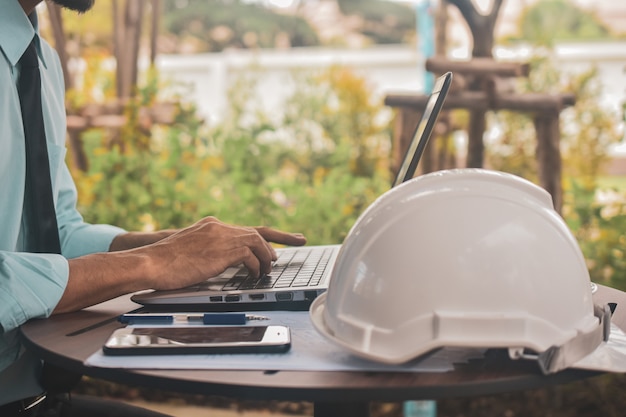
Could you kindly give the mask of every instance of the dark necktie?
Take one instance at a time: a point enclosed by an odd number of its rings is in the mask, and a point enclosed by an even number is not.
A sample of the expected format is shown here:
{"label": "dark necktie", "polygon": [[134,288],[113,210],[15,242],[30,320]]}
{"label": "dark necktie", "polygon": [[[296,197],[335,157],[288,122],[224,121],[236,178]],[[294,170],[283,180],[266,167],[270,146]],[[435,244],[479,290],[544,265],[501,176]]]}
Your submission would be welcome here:
{"label": "dark necktie", "polygon": [[[50,176],[50,169],[43,118],[41,95],[41,78],[34,39],[20,58],[20,73],[18,83],[18,91],[25,137],[26,159],[26,173],[24,207],[27,221],[27,247],[29,252],[38,253],[61,253],[59,237]],[[76,374],[46,362],[43,366],[41,380],[42,385],[46,390],[50,398],[69,392],[78,382],[81,378],[81,374]]]}
{"label": "dark necktie", "polygon": [[42,111],[41,90],[41,80],[35,43],[34,39],[20,58],[20,72],[18,84],[18,91],[25,137],[26,159],[26,173],[24,206],[27,222],[27,237],[28,251],[36,253],[61,253],[56,216],[51,185],[50,170]]}

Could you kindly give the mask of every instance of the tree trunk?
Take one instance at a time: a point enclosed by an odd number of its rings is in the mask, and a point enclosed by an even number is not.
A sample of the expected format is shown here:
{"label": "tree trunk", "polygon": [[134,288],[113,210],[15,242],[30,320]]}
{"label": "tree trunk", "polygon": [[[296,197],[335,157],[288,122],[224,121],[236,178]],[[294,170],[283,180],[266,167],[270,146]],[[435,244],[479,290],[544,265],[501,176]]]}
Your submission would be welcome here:
{"label": "tree trunk", "polygon": [[123,101],[134,96],[138,77],[138,62],[143,15],[145,0],[112,0],[114,27],[113,42],[114,40],[114,52],[117,64],[116,71],[116,86],[118,98]]}
{"label": "tree trunk", "polygon": [[66,91],[74,87],[73,82],[69,72],[68,65],[69,57],[66,48],[66,38],[63,26],[62,16],[60,7],[50,2],[45,2],[48,9],[50,22],[55,43],[55,48],[59,56],[65,85],[65,89]]}
{"label": "tree trunk", "polygon": [[[450,140],[451,130],[451,122],[449,112],[443,110],[438,119],[437,126],[443,126],[440,133],[436,128],[433,134],[438,140],[437,170],[456,167],[456,163],[449,163],[456,159],[456,150]],[[437,8],[435,16],[435,56],[431,58],[446,57],[448,46],[448,40],[447,36],[449,16],[448,9],[448,0],[442,0]],[[448,70],[442,70],[437,72],[442,74]]]}
{"label": "tree trunk", "polygon": [[[503,0],[493,0],[491,9],[487,15],[484,15],[479,12],[471,0],[446,0],[451,4],[457,7],[466,21],[472,34],[473,44],[472,57],[492,57],[492,51],[494,44],[494,29],[498,14],[502,4]],[[468,144],[467,167],[483,167],[484,151],[483,136],[486,125],[486,111],[478,109],[470,110],[470,117],[468,137]],[[478,75],[469,85],[470,91],[477,91],[481,90],[483,81]]]}
{"label": "tree trunk", "polygon": [[447,0],[442,0],[442,1],[436,11],[435,18],[435,57],[442,57],[446,56],[447,50],[447,30],[448,22],[449,18],[447,10]]}
{"label": "tree trunk", "polygon": [[[46,2],[50,22],[55,44],[55,48],[59,57],[63,75],[66,92],[74,87],[74,81],[70,74],[68,66],[69,56],[66,49],[66,38],[61,11],[60,7],[51,2]],[[88,170],[88,161],[81,136],[81,131],[70,127],[71,124],[69,120],[73,117],[68,115],[67,128],[69,153],[71,157],[72,165],[75,169],[85,172]]]}
{"label": "tree trunk", "polygon": [[150,45],[150,65],[154,67],[155,63],[157,54],[157,45],[159,29],[159,20],[161,12],[161,0],[151,0],[151,14],[152,20],[151,24]]}

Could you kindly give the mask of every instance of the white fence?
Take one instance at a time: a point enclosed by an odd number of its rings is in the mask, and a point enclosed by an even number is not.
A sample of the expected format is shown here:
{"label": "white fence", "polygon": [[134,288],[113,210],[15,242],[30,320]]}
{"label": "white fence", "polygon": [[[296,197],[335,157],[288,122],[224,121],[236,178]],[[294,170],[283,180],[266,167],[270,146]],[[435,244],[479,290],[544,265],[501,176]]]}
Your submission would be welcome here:
{"label": "white fence", "polygon": [[294,84],[291,75],[292,71],[302,69],[319,69],[335,65],[349,66],[366,78],[372,89],[372,95],[382,95],[389,90],[398,91],[420,91],[423,77],[423,65],[417,52],[409,47],[394,46],[390,47],[379,47],[362,50],[352,50],[317,48],[298,48],[283,50],[262,50],[256,51],[236,50],[219,53],[188,55],[161,55],[156,63],[163,78],[174,81],[178,86],[175,90],[180,92],[185,90],[183,86],[188,86],[187,97],[195,102],[201,115],[211,121],[219,121],[223,116],[228,102],[227,91],[229,86],[246,71],[255,68],[260,73],[256,93],[264,108],[269,111],[281,111],[283,100],[293,92]]}
{"label": "white fence", "polygon": [[[292,93],[294,86],[290,75],[291,71],[298,69],[313,69],[338,65],[349,66],[366,78],[370,84],[373,96],[380,96],[392,92],[422,92],[424,63],[416,49],[408,45],[391,46],[381,46],[364,49],[300,48],[280,50],[235,50],[219,53],[188,55],[163,55],[158,58],[157,65],[163,77],[178,84],[175,90],[184,93],[186,97],[195,102],[201,115],[210,121],[218,121],[223,117],[228,101],[227,92],[229,85],[246,71],[253,67],[260,71],[257,89],[257,97],[268,112],[281,112],[283,100]],[[554,50],[561,70],[570,73],[580,72],[594,65],[598,68],[602,85],[602,103],[619,114],[626,99],[626,42],[562,44]],[[500,59],[525,61],[532,55],[532,49],[521,47],[511,48],[496,48],[495,55]]]}

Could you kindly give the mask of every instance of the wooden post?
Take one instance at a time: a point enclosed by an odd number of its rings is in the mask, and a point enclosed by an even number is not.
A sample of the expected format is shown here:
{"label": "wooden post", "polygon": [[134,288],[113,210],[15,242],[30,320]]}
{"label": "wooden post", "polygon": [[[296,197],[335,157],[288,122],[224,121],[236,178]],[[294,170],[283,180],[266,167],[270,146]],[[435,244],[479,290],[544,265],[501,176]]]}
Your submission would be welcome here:
{"label": "wooden post", "polygon": [[396,176],[401,164],[402,158],[408,148],[412,138],[413,134],[422,115],[422,112],[412,108],[405,107],[397,108],[392,146],[392,159],[390,169],[391,171],[392,181]]}
{"label": "wooden post", "polygon": [[75,115],[68,115],[66,119],[67,121],[67,127],[68,139],[70,146],[72,165],[77,169],[83,172],[88,171],[88,159],[83,147],[81,135],[83,130],[87,129],[89,124],[87,118]]}
{"label": "wooden post", "polygon": [[537,140],[536,155],[538,166],[540,185],[550,193],[552,197],[555,210],[560,214],[562,209],[562,167],[560,147],[559,111],[553,111],[534,115],[534,125],[536,130]]}
{"label": "wooden post", "polygon": [[500,62],[490,58],[472,58],[471,60],[459,61],[453,61],[440,56],[428,58],[426,62],[426,70],[432,72],[441,73],[449,71],[465,75],[482,76],[519,77],[527,77],[530,72],[530,64],[526,63],[512,62]]}
{"label": "wooden post", "polygon": [[466,166],[469,168],[482,168],[484,163],[484,149],[483,136],[486,129],[486,112],[481,109],[470,109],[469,111],[468,144]]}

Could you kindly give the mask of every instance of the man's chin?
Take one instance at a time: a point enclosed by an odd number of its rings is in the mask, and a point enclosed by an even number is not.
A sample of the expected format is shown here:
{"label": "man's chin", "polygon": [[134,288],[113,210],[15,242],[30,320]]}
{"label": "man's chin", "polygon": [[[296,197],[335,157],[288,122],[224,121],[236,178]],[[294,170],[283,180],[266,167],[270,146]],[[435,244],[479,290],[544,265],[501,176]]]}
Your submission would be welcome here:
{"label": "man's chin", "polygon": [[83,13],[91,9],[93,5],[95,0],[48,0],[53,3],[58,5],[64,8],[82,13]]}

